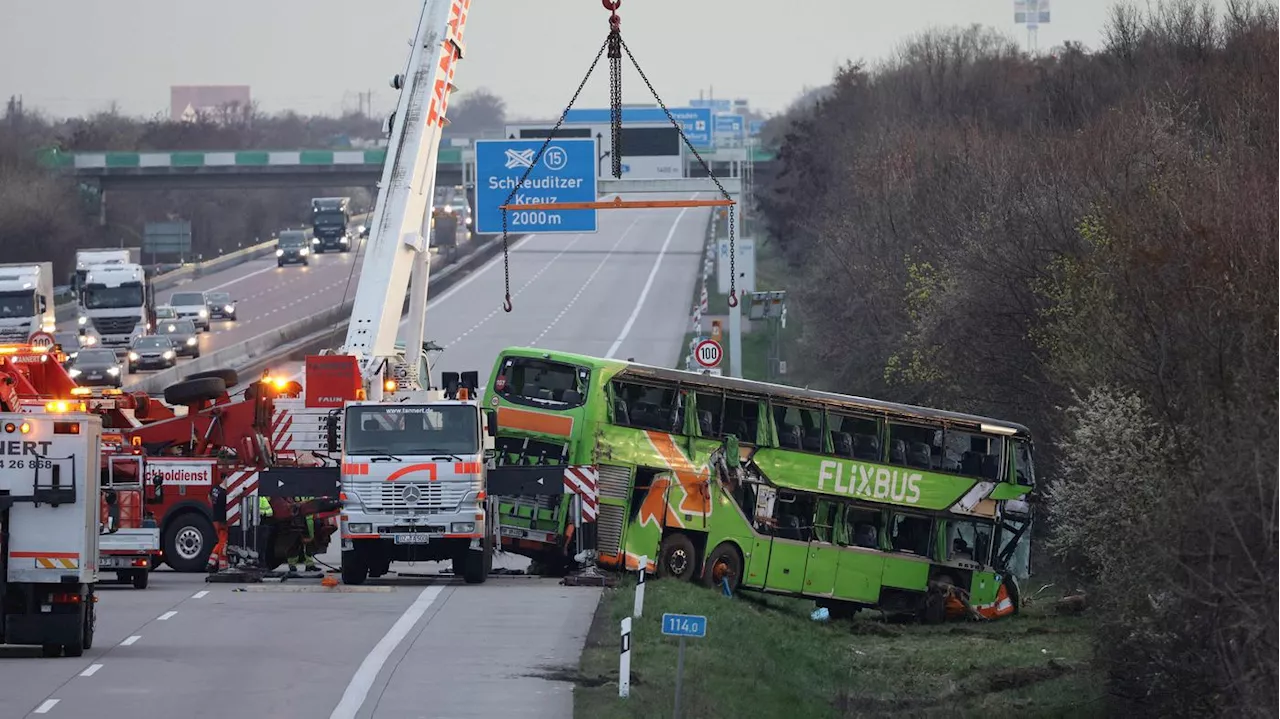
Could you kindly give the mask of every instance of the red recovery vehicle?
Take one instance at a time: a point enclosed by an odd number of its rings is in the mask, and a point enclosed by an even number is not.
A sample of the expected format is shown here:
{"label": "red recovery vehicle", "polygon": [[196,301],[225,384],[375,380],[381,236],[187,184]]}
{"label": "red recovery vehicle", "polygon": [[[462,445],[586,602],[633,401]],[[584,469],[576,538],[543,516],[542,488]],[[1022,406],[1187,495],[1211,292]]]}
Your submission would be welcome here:
{"label": "red recovery vehicle", "polygon": [[[258,476],[268,467],[294,465],[298,461],[289,451],[276,451],[286,414],[275,410],[274,399],[300,386],[262,381],[252,383],[241,398],[233,399],[226,390],[240,381],[233,370],[194,373],[165,389],[163,402],[145,393],[79,388],[62,367],[60,352],[18,345],[1,354],[0,396],[8,392],[19,411],[40,412],[83,408],[103,416],[103,471],[114,487],[135,491],[113,507],[103,503],[104,518],[114,516],[120,524],[153,520],[158,530],[161,551],[150,567],[163,562],[181,572],[204,572],[217,539],[210,494],[214,486],[223,486],[227,496],[228,542],[243,546],[249,544],[241,531],[242,508],[257,505]],[[324,501],[303,503],[272,497],[273,521],[258,525],[252,544],[259,548],[258,564],[271,569],[295,552],[306,533],[305,516],[316,515],[312,553],[323,552],[337,527],[336,510],[328,510]],[[136,573],[130,575],[136,585],[147,583]]]}

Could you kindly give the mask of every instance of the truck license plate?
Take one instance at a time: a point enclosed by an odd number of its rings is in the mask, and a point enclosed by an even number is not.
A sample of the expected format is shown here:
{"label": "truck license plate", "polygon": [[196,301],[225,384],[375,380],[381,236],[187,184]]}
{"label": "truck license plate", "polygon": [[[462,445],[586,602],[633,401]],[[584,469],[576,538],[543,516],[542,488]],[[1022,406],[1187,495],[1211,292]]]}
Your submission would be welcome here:
{"label": "truck license plate", "polygon": [[411,533],[407,534],[398,534],[394,535],[394,544],[422,544],[429,543],[430,539],[430,535],[425,533]]}
{"label": "truck license plate", "polygon": [[523,538],[527,536],[528,532],[523,529],[515,527],[501,527],[501,534],[504,536]]}

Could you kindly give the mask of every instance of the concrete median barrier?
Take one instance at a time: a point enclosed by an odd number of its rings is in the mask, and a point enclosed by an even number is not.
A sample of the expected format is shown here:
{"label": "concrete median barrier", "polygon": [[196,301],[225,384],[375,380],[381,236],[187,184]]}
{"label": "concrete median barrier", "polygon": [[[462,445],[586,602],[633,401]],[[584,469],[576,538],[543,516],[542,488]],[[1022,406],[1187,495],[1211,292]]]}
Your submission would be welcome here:
{"label": "concrete median barrier", "polygon": [[[273,364],[301,357],[325,347],[335,348],[344,341],[354,297],[338,305],[272,330],[240,343],[180,363],[177,367],[147,375],[132,375],[125,388],[132,391],[140,390],[154,394],[194,373],[223,368],[234,368],[247,379]],[[481,266],[501,252],[502,240],[500,236],[469,243],[474,249],[456,257],[452,262],[431,273],[431,295],[439,292]],[[407,296],[400,314],[407,314]]]}

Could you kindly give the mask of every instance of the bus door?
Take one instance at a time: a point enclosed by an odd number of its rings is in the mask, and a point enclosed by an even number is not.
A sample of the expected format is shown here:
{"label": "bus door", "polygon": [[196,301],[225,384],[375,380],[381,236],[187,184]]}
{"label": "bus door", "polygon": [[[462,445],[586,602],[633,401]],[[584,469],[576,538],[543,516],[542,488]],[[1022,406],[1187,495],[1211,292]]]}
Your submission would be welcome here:
{"label": "bus door", "polygon": [[886,557],[881,550],[881,544],[884,540],[884,512],[847,503],[837,523],[843,528],[835,532],[836,543],[840,546],[833,597],[844,600],[872,603],[878,602]]}
{"label": "bus door", "polygon": [[[764,525],[770,531],[769,548],[765,578],[765,589],[774,591],[801,593],[804,589],[805,569],[809,551],[809,543],[813,530],[814,500],[812,496],[780,490],[774,500],[771,520]],[[757,562],[753,554],[752,567]]]}
{"label": "bus door", "polygon": [[838,562],[840,554],[837,544],[837,540],[846,538],[839,536],[844,533],[844,526],[841,522],[843,503],[830,499],[818,499],[813,525],[813,530],[809,545],[808,557],[805,569],[804,593],[808,595],[831,596],[834,591]]}

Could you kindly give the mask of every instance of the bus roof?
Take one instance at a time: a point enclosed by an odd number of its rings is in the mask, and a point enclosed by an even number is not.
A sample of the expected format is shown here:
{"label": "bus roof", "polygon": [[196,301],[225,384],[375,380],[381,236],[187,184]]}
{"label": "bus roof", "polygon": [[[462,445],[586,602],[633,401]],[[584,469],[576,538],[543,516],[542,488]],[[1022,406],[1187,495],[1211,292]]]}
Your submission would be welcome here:
{"label": "bus roof", "polygon": [[738,378],[710,375],[619,360],[527,347],[510,347],[503,350],[503,355],[511,354],[543,358],[557,358],[595,368],[612,367],[623,369],[634,375],[673,382],[695,382],[701,385],[750,394],[764,394],[785,396],[796,400],[830,404],[873,413],[885,413],[931,420],[940,420],[1001,427],[1018,436],[1030,437],[1031,431],[1021,424],[1005,420],[836,393]]}

